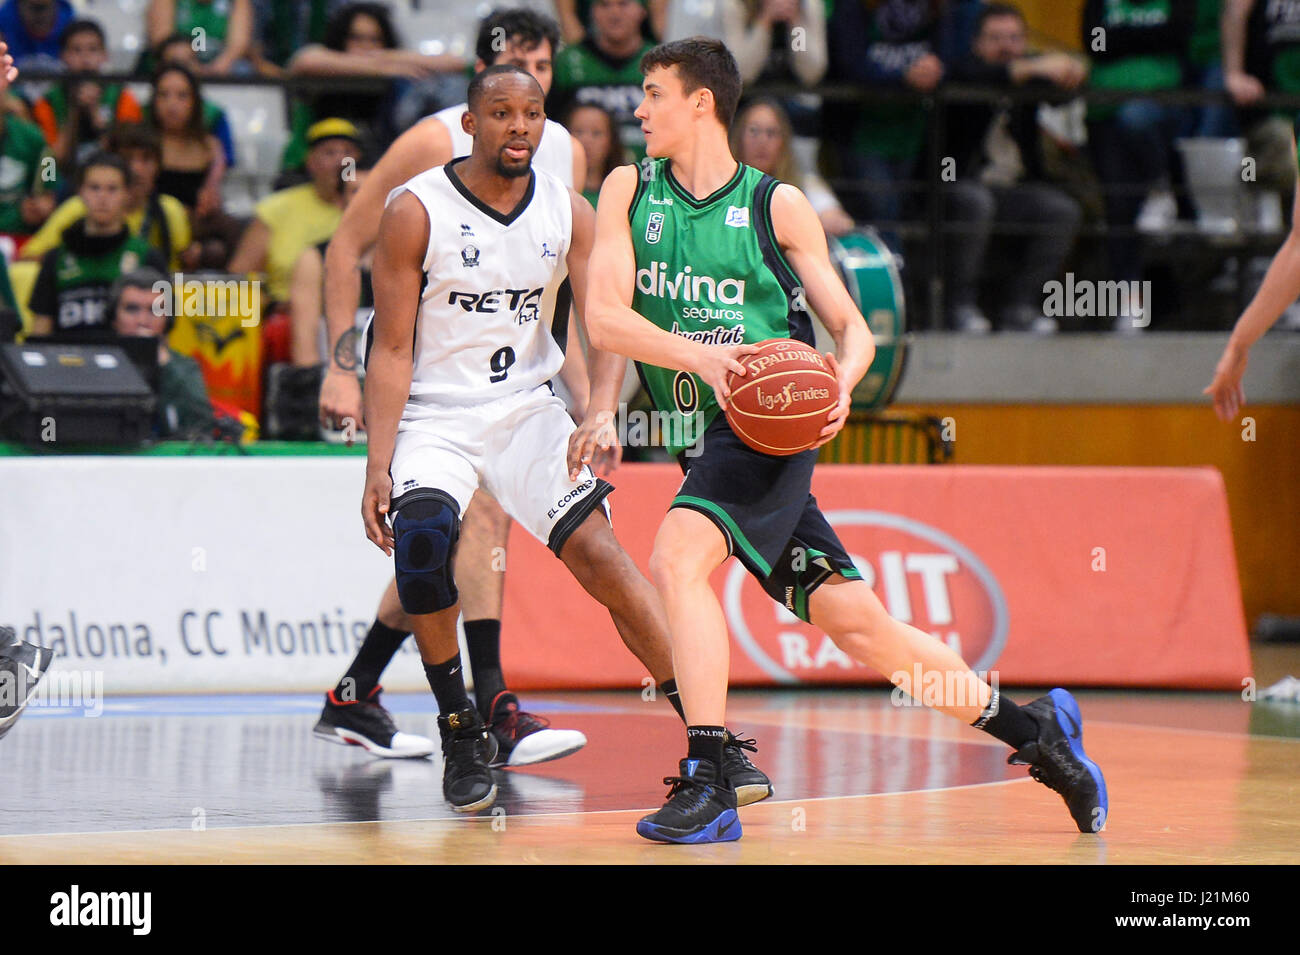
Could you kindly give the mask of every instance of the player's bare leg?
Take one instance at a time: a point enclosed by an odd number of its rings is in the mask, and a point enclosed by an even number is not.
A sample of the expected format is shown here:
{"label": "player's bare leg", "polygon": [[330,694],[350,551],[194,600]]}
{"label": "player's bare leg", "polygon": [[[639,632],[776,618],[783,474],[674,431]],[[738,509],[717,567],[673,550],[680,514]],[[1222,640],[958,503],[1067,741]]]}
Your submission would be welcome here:
{"label": "player's bare leg", "polygon": [[561,547],[560,558],[585,590],[608,609],[615,626],[628,649],[644,664],[656,682],[661,685],[673,679],[674,672],[672,649],[668,637],[668,621],[658,594],[617,540],[603,514],[592,512]]}
{"label": "player's bare leg", "polygon": [[[607,608],[626,646],[645,666],[684,722],[688,722],[683,706],[680,683],[674,678],[676,653],[672,645],[670,622],[659,593],[618,542],[604,516],[593,512],[573,533],[561,549],[560,557],[585,590]],[[721,760],[722,771],[736,792],[740,806],[767,799],[773,792],[770,780],[747,756],[757,748],[753,741],[739,739],[728,731],[724,731]],[[722,669],[725,692],[726,663]],[[723,639],[725,655],[726,633],[723,629]],[[717,603],[711,591],[707,595]]]}
{"label": "player's bare leg", "polygon": [[851,657],[874,668],[920,702],[990,733],[1016,750],[1007,761],[1030,765],[1030,775],[1062,795],[1080,832],[1097,832],[1105,825],[1108,808],[1107,790],[1100,768],[1083,752],[1081,719],[1076,701],[1066,690],[1059,689],[1020,708],[973,672],[958,654],[934,636],[891,617],[865,581],[832,577],[809,596],[809,619]]}
{"label": "player's bare leg", "polygon": [[547,720],[521,709],[518,698],[507,687],[500,656],[500,632],[504,598],[507,542],[513,521],[494,497],[479,489],[474,494],[462,520],[454,572],[460,594],[464,629],[478,712],[494,738],[498,751],[493,765],[521,766],[560,758],[580,750],[588,743],[585,735],[574,729],[551,729]]}
{"label": "player's bare leg", "polygon": [[737,792],[724,769],[725,719],[729,658],[728,636],[722,608],[709,583],[709,576],[728,556],[726,540],[713,522],[699,513],[682,507],[670,509],[658,532],[650,563],[651,574],[664,600],[670,626],[678,685],[687,715],[687,757],[680,762],[678,776],[664,779],[673,785],[664,807],[638,821],[637,833],[652,840],[681,843],[730,842],[741,837]]}
{"label": "player's bare leg", "polygon": [[[505,549],[512,521],[492,496],[480,491],[473,496],[462,521],[454,571],[460,591],[466,638],[480,715],[496,738],[499,763],[518,766],[553,759],[575,752],[587,743],[585,736],[576,730],[550,729],[545,721],[519,709],[517,699],[507,691],[500,661],[500,621],[504,592]],[[324,740],[361,746],[374,755],[389,757],[427,757],[437,750],[433,739],[399,731],[390,713],[380,703],[379,677],[414,628],[414,618],[403,611],[395,581],[391,579],[381,596],[375,621],[347,672],[327,698],[314,732]],[[494,703],[500,717],[493,721]]]}
{"label": "player's bare leg", "polygon": [[725,722],[727,679],[729,671],[729,645],[724,613],[709,583],[709,575],[728,558],[726,541],[714,523],[696,511],[675,507],[668,512],[658,532],[650,562],[651,575],[666,608],[677,684],[689,726],[723,726]]}
{"label": "player's bare leg", "polygon": [[411,615],[413,631],[427,678],[439,707],[438,724],[441,736],[444,759],[444,796],[456,811],[469,812],[486,808],[495,800],[497,789],[488,767],[496,754],[495,742],[479,718],[466,693],[457,632],[460,607],[459,602],[448,608],[428,614]]}

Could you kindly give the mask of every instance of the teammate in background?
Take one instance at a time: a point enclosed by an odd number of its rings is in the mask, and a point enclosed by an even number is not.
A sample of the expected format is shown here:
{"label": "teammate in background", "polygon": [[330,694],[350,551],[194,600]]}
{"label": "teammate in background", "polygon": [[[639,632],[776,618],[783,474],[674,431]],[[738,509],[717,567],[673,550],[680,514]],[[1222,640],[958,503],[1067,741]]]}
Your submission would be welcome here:
{"label": "teammate in background", "polygon": [[[1224,422],[1232,421],[1245,403],[1243,381],[1250,349],[1259,338],[1271,328],[1300,295],[1300,190],[1296,190],[1293,208],[1293,216],[1290,232],[1273,259],[1263,281],[1252,300],[1236,322],[1215,370],[1212,382],[1202,391],[1211,397],[1217,416]],[[1293,135],[1293,159],[1300,155],[1300,146]]]}
{"label": "teammate in background", "polygon": [[510,515],[560,558],[587,592],[607,607],[623,641],[662,686],[673,679],[663,604],[611,532],[605,498],[613,488],[588,467],[597,449],[617,442],[611,419],[626,368],[622,357],[593,350],[590,357],[592,414],[577,429],[547,384],[564,359],[549,325],[571,307],[582,317],[595,216],[588,201],[557,178],[530,165],[544,128],[543,89],[525,70],[497,64],[472,79],[464,128],[474,139],[470,156],[424,172],[392,192],[383,218],[373,268],[376,309],[367,344],[366,415],[370,425],[363,517],[368,538],[395,559],[396,583],[403,609],[411,617],[429,683],[438,704],[444,763],[444,796],[458,812],[490,806],[497,790],[488,766],[493,741],[466,695],[456,632],[458,593],[452,569],[461,517],[478,487],[489,490]]}
{"label": "teammate in background", "polygon": [[[325,253],[325,310],[329,349],[319,405],[325,425],[362,427],[361,391],[357,375],[356,314],[361,293],[360,261],[376,240],[387,194],[396,187],[431,168],[472,152],[472,140],[460,124],[467,104],[458,104],[425,118],[401,135],[383,155],[346,209]],[[480,491],[465,516],[458,556],[458,579],[463,595],[464,629],[480,714],[497,738],[500,762],[521,765],[561,757],[585,745],[585,737],[574,730],[550,730],[543,720],[519,709],[517,697],[508,691],[500,660],[500,623],[504,591],[503,562],[511,521],[492,497]],[[412,629],[411,619],[402,611],[394,583],[382,594],[374,623],[347,674],[328,696],[317,731],[323,738],[347,740],[383,756],[424,756],[434,751],[431,739],[398,733],[394,721],[378,701],[379,678]],[[496,11],[482,22],[476,42],[477,71],[491,64],[510,64],[528,71],[546,91],[551,85],[553,57],[560,38],[554,21],[524,8]],[[581,147],[561,125],[548,119],[533,164],[571,186],[582,183],[587,163]],[[579,420],[586,408],[586,373],[581,348],[572,348],[561,375],[573,399],[572,411]],[[598,471],[618,462],[598,459]]]}
{"label": "teammate in background", "polygon": [[[37,645],[19,641],[14,628],[4,627],[0,629],[0,739],[9,732],[34,694],[39,680],[55,657],[53,651]],[[17,78],[18,72],[4,42],[0,40],[0,97],[6,93],[9,85]]]}
{"label": "teammate in background", "polygon": [[[678,456],[687,475],[658,532],[651,560],[651,574],[666,604],[681,700],[687,712],[687,751],[663,808],[638,822],[638,834],[668,842],[727,842],[742,836],[735,795],[722,769],[729,649],[725,618],[707,579],[733,553],[776,601],[828,634],[841,649],[909,690],[914,664],[927,676],[955,674],[966,690],[964,706],[951,699],[936,708],[984,730],[1016,749],[1009,761],[1031,765],[1031,776],[1062,794],[1080,831],[1097,831],[1104,824],[1107,804],[1103,774],[1082,750],[1080,718],[1075,700],[1061,688],[1021,708],[979,679],[953,650],[931,635],[891,618],[850,559],[809,491],[817,450],[779,458],[752,451],[737,438],[724,417],[728,372],[745,373],[738,357],[754,352],[756,342],[785,336],[813,344],[807,301],[836,341],[838,357],[826,355],[839,380],[841,400],[822,432],[822,444],[843,428],[853,388],[868,368],[875,348],[865,322],[830,265],[823,228],[803,193],[733,159],[727,137],[742,85],[735,61],[721,41],[696,37],[655,47],[642,61],[644,98],[637,111],[653,163],[643,177],[631,166],[614,170],[601,189],[590,275],[588,329],[592,346],[639,360],[654,405],[679,420],[679,435],[703,435],[693,457]],[[678,307],[672,292],[641,278],[657,265],[660,275],[690,274],[695,290],[690,308]],[[728,281],[740,291],[727,299],[739,317],[721,317],[706,327],[707,300]],[[722,322],[742,333],[745,344],[704,345],[689,335]]]}

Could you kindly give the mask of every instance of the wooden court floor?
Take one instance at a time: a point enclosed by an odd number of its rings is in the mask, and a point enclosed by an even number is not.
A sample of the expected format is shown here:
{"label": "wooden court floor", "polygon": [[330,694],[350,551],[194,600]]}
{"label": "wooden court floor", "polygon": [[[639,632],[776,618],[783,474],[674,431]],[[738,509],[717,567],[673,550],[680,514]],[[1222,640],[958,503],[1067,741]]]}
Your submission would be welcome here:
{"label": "wooden court floor", "polygon": [[[1300,704],[1246,703],[1234,694],[1080,691],[1087,749],[1106,772],[1112,809],[1105,832],[1078,834],[1060,798],[1004,762],[1008,749],[990,737],[923,709],[894,706],[884,690],[734,692],[728,722],[759,741],[758,761],[774,779],[776,797],[740,811],[745,836],[737,843],[698,847],[658,846],[635,836],[634,821],[663,800],[659,778],[674,771],[682,742],[680,724],[663,701],[643,702],[638,692],[531,695],[524,703],[559,726],[582,729],[590,745],[570,758],[500,774],[497,807],[475,817],[455,816],[442,802],[438,760],[384,761],[310,737],[320,700],[304,696],[133,698],[110,702],[98,718],[31,709],[0,746],[0,864],[155,863],[1080,863],[1300,863]],[[412,693],[389,700],[404,730],[434,734],[426,695]],[[1023,703],[1036,693],[1012,690],[1011,697]]]}

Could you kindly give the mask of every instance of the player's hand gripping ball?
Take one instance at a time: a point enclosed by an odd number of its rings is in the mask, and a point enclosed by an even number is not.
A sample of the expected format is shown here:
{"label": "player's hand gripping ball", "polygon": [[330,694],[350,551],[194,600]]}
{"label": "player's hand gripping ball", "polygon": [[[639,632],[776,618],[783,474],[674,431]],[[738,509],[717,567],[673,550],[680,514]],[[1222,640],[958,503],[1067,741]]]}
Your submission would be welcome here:
{"label": "player's hand gripping ball", "polygon": [[730,394],[725,415],[733,431],[752,449],[771,455],[791,455],[814,447],[839,401],[839,384],[836,375],[825,358],[813,346],[791,339],[773,339],[761,343],[759,351],[738,359],[748,369],[745,377],[729,374],[727,384]]}

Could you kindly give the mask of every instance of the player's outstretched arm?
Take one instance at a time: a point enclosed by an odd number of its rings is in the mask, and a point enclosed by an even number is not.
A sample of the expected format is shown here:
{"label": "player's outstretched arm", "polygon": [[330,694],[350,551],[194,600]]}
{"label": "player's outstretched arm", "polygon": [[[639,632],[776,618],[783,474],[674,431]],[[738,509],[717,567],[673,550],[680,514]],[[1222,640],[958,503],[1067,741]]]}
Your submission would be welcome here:
{"label": "player's outstretched arm", "polygon": [[361,428],[361,394],[355,366],[355,349],[351,338],[355,333],[355,315],[360,299],[359,260],[375,242],[388,193],[417,174],[451,159],[451,137],[441,121],[429,118],[415,124],[398,138],[382,156],[348,206],[328,246],[325,259],[325,310],[328,350],[320,400],[320,418],[328,425],[350,417]]}
{"label": "player's outstretched arm", "polygon": [[386,521],[393,486],[389,472],[399,423],[410,392],[413,360],[412,348],[430,221],[422,203],[408,192],[397,197],[383,216],[373,269],[375,297],[375,314],[372,343],[367,366],[365,413],[369,428],[366,481],[362,509],[367,537],[387,554],[392,554],[393,534]]}
{"label": "player's outstretched arm", "polygon": [[[602,458],[601,473],[615,468],[622,457],[613,423],[615,409],[626,368],[626,358],[618,353],[603,350],[591,345],[587,357],[589,391],[586,413],[569,441],[568,462],[570,477],[575,480],[582,466]],[[571,239],[566,259],[574,300],[574,311],[581,324],[587,313],[588,271],[595,233],[595,214],[588,202],[576,191],[569,189],[572,213]],[[580,343],[570,342],[569,351],[580,350]]]}
{"label": "player's outstretched arm", "polygon": [[720,407],[726,409],[728,371],[742,376],[747,371],[736,358],[758,350],[756,345],[708,346],[662,330],[632,309],[636,265],[627,213],[637,184],[638,168],[627,164],[612,171],[603,184],[597,206],[595,240],[588,271],[586,327],[592,347],[613,352],[660,367],[693,372],[715,391]]}
{"label": "player's outstretched arm", "polygon": [[828,357],[839,381],[840,401],[822,435],[819,446],[832,439],[843,426],[850,408],[852,390],[865,374],[874,358],[875,344],[868,326],[830,262],[824,230],[817,215],[802,192],[792,185],[782,183],[774,192],[771,204],[772,221],[780,247],[800,281],[801,296],[793,305],[797,308],[811,307],[836,342],[837,355]]}
{"label": "player's outstretched arm", "polygon": [[[1250,348],[1278,319],[1286,308],[1300,297],[1300,218],[1300,189],[1294,200],[1291,230],[1273,259],[1261,285],[1252,300],[1236,322],[1215,370],[1212,382],[1201,392],[1210,396],[1216,413],[1222,421],[1232,421],[1245,402],[1243,380]],[[1293,139],[1293,162],[1295,145]]]}

